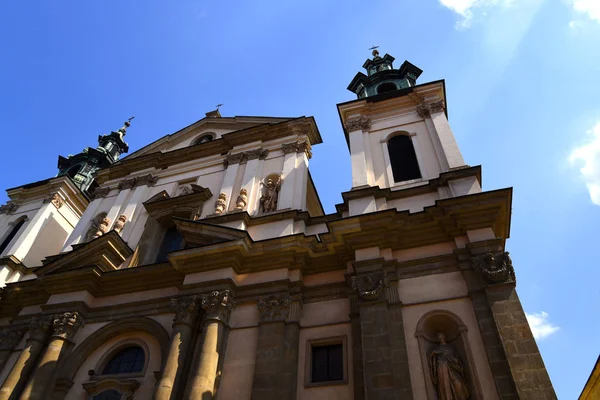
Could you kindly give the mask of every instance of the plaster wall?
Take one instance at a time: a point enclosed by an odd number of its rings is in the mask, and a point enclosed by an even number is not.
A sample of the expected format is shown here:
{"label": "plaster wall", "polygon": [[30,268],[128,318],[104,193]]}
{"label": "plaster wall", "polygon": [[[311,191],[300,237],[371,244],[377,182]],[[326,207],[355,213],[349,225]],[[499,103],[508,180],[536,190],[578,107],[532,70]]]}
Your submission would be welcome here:
{"label": "plaster wall", "polygon": [[283,236],[290,235],[294,234],[294,223],[293,219],[286,219],[284,220],[271,222],[265,224],[249,226],[247,230],[253,240],[257,241],[262,240]]}
{"label": "plaster wall", "polygon": [[59,253],[64,242],[72,230],[70,226],[66,227],[57,220],[63,217],[53,212],[38,232],[31,232],[30,237],[24,244],[25,245],[30,242],[30,249],[22,261],[25,266],[30,267],[42,266],[42,260],[47,256]]}
{"label": "plaster wall", "polygon": [[468,295],[468,290],[461,272],[453,272],[449,273],[423,276],[414,278],[402,279],[398,281],[398,289],[399,297],[403,304],[419,303],[443,299],[454,298]]}

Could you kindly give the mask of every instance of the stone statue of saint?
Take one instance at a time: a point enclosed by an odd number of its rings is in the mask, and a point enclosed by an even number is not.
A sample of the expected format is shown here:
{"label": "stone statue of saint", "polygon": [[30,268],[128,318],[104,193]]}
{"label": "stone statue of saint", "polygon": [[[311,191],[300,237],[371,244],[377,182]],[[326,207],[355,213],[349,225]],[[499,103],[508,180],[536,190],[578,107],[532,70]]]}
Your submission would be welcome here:
{"label": "stone statue of saint", "polygon": [[262,212],[265,213],[276,211],[277,208],[278,194],[280,190],[280,183],[273,180],[274,179],[269,178],[265,185],[266,187],[264,192],[260,199],[260,207]]}
{"label": "stone statue of saint", "polygon": [[470,396],[470,390],[466,381],[464,368],[454,346],[446,343],[446,336],[442,333],[438,333],[437,337],[440,343],[435,346],[431,352],[429,357],[431,378],[436,388],[439,400],[467,400]]}

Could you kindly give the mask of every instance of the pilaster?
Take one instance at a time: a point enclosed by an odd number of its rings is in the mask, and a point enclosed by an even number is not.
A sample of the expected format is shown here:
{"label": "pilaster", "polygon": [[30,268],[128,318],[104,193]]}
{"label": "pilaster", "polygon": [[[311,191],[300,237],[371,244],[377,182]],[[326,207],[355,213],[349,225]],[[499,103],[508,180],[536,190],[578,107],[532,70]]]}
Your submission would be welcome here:
{"label": "pilaster", "polygon": [[284,144],[282,147],[284,154],[284,158],[283,167],[281,175],[282,179],[280,194],[279,193],[278,209],[287,209],[293,207],[294,199],[294,190],[295,186],[294,182],[295,178],[296,160],[297,156],[296,151],[296,143],[292,143],[288,144]]}
{"label": "pilaster", "polygon": [[369,132],[371,121],[363,116],[346,121],[346,128],[348,132],[351,157],[352,175],[352,187],[356,188],[369,185],[368,174],[367,156],[365,146],[365,142],[363,136],[363,132]]}
{"label": "pilaster", "polygon": [[224,213],[230,210],[230,204],[233,204],[231,199],[233,195],[233,189],[240,165],[240,164],[244,158],[244,153],[238,153],[236,154],[231,154],[227,155],[224,162],[226,167],[225,174],[220,194],[225,194],[225,200]]}
{"label": "pilaster", "polygon": [[57,208],[50,202],[47,203],[44,203],[31,220],[25,224],[23,231],[17,234],[17,239],[12,246],[9,246],[4,253],[6,255],[12,255],[20,260],[24,260],[27,254],[31,248],[34,242],[34,238]]}

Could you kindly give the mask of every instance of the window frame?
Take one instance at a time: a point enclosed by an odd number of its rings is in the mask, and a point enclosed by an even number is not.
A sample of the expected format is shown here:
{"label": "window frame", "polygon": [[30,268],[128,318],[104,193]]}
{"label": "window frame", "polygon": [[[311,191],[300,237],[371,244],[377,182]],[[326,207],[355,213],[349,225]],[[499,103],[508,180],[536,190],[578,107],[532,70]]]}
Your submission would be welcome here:
{"label": "window frame", "polygon": [[[208,143],[214,141],[217,137],[216,133],[212,132],[205,132],[203,133],[202,133],[192,140],[191,145],[194,146],[196,145]],[[202,143],[199,142],[205,137],[211,137],[211,139],[206,142]]]}
{"label": "window frame", "polygon": [[[111,347],[100,359],[93,370],[94,374],[90,376],[90,381],[98,381],[108,379],[142,378],[146,375],[148,364],[149,364],[150,354],[147,344],[143,340],[132,338],[120,342]],[[102,372],[107,365],[112,359],[115,356],[121,351],[133,346],[137,346],[141,348],[144,353],[144,365],[141,371],[126,373],[102,374]]]}
{"label": "window frame", "polygon": [[[387,184],[389,188],[400,187],[405,188],[415,186],[419,186],[422,182],[426,182],[430,179],[424,167],[424,161],[417,140],[416,141],[417,133],[415,132],[399,131],[394,131],[384,137],[381,141],[385,164]],[[391,139],[397,136],[409,136],[411,140],[421,175],[421,178],[414,179],[398,182],[394,180],[388,144]]]}
{"label": "window frame", "polygon": [[[307,339],[306,343],[305,358],[304,387],[308,388],[313,387],[318,387],[342,385],[348,385],[348,355],[347,338],[346,334],[341,336],[337,336],[324,338]],[[312,380],[312,359],[313,355],[312,348],[316,347],[332,345],[338,345],[342,344],[342,361],[343,379],[336,381],[314,382]]]}

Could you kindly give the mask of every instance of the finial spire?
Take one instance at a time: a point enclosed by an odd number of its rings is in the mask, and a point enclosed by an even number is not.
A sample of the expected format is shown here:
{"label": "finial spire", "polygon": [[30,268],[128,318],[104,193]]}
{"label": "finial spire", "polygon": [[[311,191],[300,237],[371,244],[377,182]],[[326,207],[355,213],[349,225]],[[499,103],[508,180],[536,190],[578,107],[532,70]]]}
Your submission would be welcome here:
{"label": "finial spire", "polygon": [[378,46],[374,45],[368,50],[372,50],[372,54],[374,57],[378,57],[379,55],[379,51],[377,49],[380,47]]}
{"label": "finial spire", "polygon": [[124,122],[124,125],[116,132],[120,134],[121,138],[122,139],[126,134],[126,129],[131,126],[131,122],[135,117],[136,116],[132,116]]}

